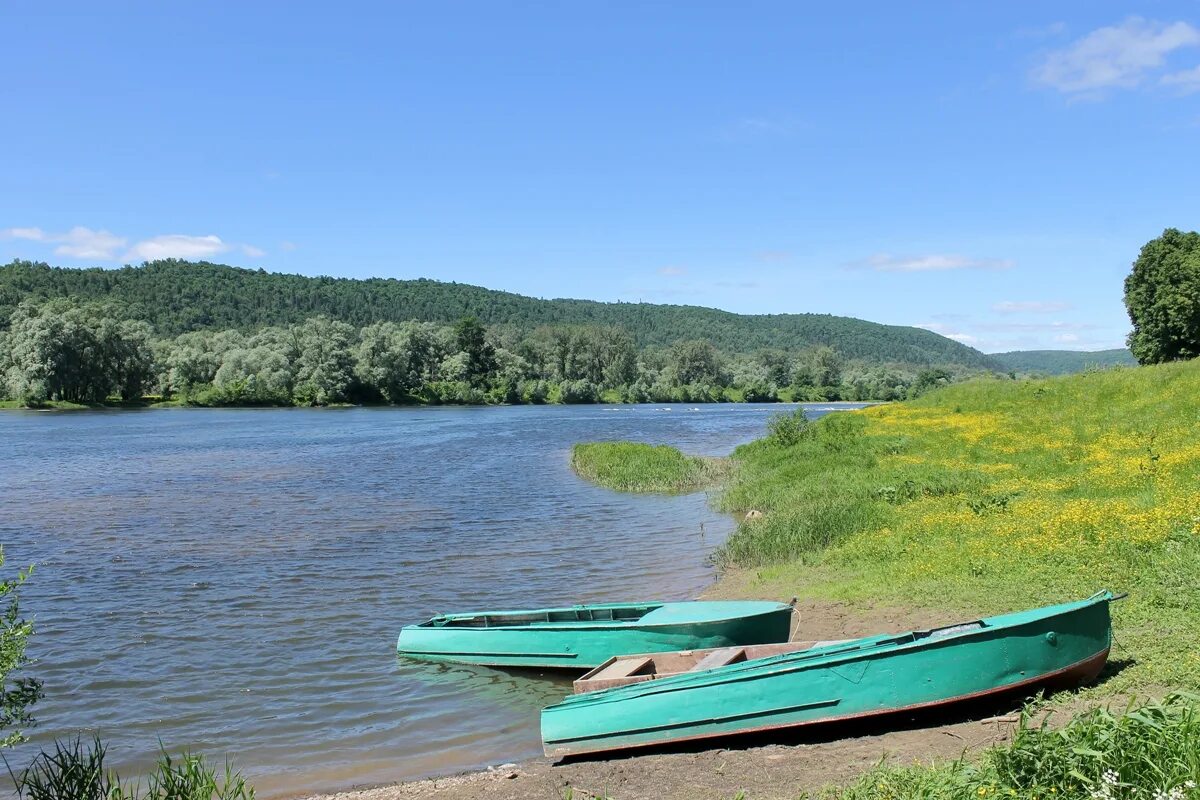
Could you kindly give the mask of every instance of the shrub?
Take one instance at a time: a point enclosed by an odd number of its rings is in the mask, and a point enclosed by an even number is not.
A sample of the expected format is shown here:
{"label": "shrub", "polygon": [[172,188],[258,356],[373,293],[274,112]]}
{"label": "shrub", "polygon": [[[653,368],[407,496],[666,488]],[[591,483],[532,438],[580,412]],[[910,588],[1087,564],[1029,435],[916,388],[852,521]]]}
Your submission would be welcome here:
{"label": "shrub", "polygon": [[785,447],[792,446],[811,436],[813,428],[813,422],[805,416],[804,409],[797,407],[794,411],[774,414],[769,418],[767,426],[769,438],[774,442]]}

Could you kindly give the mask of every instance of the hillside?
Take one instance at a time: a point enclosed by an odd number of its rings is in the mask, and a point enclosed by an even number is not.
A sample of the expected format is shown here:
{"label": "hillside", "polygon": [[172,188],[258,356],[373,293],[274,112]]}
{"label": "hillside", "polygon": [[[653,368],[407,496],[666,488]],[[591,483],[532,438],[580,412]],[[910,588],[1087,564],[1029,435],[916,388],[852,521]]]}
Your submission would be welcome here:
{"label": "hillside", "polygon": [[1128,349],[1124,348],[1086,352],[1081,351],[1051,350],[1014,351],[991,354],[990,358],[997,362],[1006,370],[1025,374],[1062,375],[1080,372],[1092,368],[1101,368],[1119,365],[1136,365],[1136,360]]}
{"label": "hillside", "polygon": [[127,315],[150,322],[160,333],[171,335],[199,329],[239,328],[244,330],[299,322],[315,315],[327,315],[359,327],[378,321],[416,320],[447,323],[472,315],[489,325],[512,325],[527,331],[540,325],[620,326],[630,331],[639,346],[665,346],[680,340],[704,338],[727,353],[745,353],[768,347],[792,351],[827,344],[849,359],[913,365],[952,365],[975,369],[997,369],[997,363],[978,351],[929,331],[905,326],[889,326],[846,317],[817,314],[743,315],[708,308],[640,303],[610,303],[565,299],[544,300],[475,286],[426,280],[348,279],[278,274],[213,264],[166,260],[113,270],[56,268],[31,262],[16,262],[0,267],[0,319],[6,318],[16,304],[27,298],[69,297],[83,301],[111,301],[127,306]]}

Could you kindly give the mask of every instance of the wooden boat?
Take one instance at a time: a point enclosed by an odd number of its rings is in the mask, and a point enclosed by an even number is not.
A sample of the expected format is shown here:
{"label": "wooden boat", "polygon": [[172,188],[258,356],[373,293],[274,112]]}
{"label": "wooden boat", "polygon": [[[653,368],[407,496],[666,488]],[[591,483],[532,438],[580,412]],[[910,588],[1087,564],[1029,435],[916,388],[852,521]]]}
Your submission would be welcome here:
{"label": "wooden boat", "polygon": [[791,605],[761,601],[690,601],[686,602],[591,605],[535,610],[481,612],[437,615],[425,623],[403,627],[398,639],[397,652],[404,657],[435,661],[447,661],[492,666],[577,669],[590,670],[615,655],[655,651],[737,646],[786,641],[790,634]]}
{"label": "wooden boat", "polygon": [[557,757],[820,724],[926,708],[1004,693],[1030,693],[1039,688],[1065,688],[1095,679],[1106,662],[1111,642],[1110,603],[1115,597],[1106,591],[1082,601],[988,618],[946,627],[837,642],[799,642],[768,648],[727,648],[699,654],[674,653],[613,659],[578,682],[579,693],[542,711],[541,730],[546,755]]}

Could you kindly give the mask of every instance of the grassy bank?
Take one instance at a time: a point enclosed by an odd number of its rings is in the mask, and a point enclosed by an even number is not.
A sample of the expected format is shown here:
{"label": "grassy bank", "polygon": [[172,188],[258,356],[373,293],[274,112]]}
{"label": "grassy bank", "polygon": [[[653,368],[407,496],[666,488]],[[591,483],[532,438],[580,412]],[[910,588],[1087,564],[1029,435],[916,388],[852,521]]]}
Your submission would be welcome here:
{"label": "grassy bank", "polygon": [[741,448],[733,456],[738,469],[719,503],[728,510],[758,508],[764,517],[741,524],[720,555],[727,563],[753,567],[759,589],[778,583],[790,593],[849,601],[952,608],[973,616],[1086,596],[1105,586],[1131,595],[1115,607],[1116,659],[1124,667],[1102,689],[1114,693],[1152,687],[1200,687],[1200,425],[1195,398],[1200,396],[1199,362],[1116,370],[1041,381],[980,381],[945,388],[916,401],[826,417],[789,444],[768,437]]}
{"label": "grassy bank", "polygon": [[717,484],[730,475],[730,464],[727,460],[688,456],[670,446],[628,442],[602,442],[576,445],[573,449],[571,463],[574,470],[582,477],[610,489],[633,492],[677,492],[692,491]]}
{"label": "grassy bank", "polygon": [[1032,722],[1028,715],[1022,718],[1011,743],[991,749],[974,763],[962,759],[944,764],[874,769],[848,788],[827,792],[823,800],[898,800],[909,797],[924,800],[963,800],[967,798],[1020,798],[1024,800],[1136,800],[1183,800],[1197,796],[1197,782],[1200,778],[1200,715],[1197,696],[1172,695],[1160,702],[1144,704],[1115,715],[1103,707],[1088,711],[1059,728]]}
{"label": "grassy bank", "polygon": [[[734,451],[729,479],[715,501],[726,511],[762,511],[741,524],[717,556],[737,575],[725,595],[788,596],[868,606],[938,609],[968,618],[1085,597],[1104,587],[1130,594],[1113,608],[1115,649],[1105,680],[1084,692],[1091,700],[1120,695],[1161,695],[1171,689],[1200,689],[1200,404],[1199,361],[1022,382],[983,380],[947,387],[914,401],[773,426],[773,434]],[[988,753],[981,761],[920,768],[881,768],[834,795],[845,798],[1070,797],[1200,797],[1182,781],[1200,779],[1195,697],[1170,701],[1171,708],[1112,718],[1091,711],[1054,736],[1025,731],[1012,746]]]}

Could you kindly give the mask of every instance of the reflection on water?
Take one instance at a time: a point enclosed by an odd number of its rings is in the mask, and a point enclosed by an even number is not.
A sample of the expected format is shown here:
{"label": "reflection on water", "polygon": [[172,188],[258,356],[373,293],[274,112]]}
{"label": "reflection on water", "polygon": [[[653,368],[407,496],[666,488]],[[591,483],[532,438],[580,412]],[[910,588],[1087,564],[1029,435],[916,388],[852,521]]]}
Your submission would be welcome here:
{"label": "reflection on water", "polygon": [[159,742],[233,757],[260,786],[262,796],[419,776],[523,758],[538,753],[537,710],[570,690],[566,678],[397,661],[393,648],[400,626],[448,610],[693,597],[712,579],[704,558],[730,531],[731,521],[709,510],[704,496],[642,497],[615,494],[581,482],[568,469],[569,447],[580,440],[627,439],[672,443],[697,454],[720,454],[761,434],[772,406],[556,407],[307,410],[191,410],[0,414],[0,534],[10,566],[38,563],[23,604],[38,624],[31,650],[46,686],[35,743],[14,753],[17,765],[42,743],[79,729],[103,731],[115,765],[132,774],[152,762]]}

